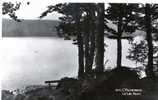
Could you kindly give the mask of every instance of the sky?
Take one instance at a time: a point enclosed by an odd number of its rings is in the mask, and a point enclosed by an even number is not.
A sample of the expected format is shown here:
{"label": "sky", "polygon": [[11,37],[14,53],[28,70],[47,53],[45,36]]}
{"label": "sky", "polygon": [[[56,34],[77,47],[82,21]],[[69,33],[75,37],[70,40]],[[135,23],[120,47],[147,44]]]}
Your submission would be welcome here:
{"label": "sky", "polygon": [[[38,0],[38,3],[37,0],[17,0],[21,2],[21,6],[19,10],[15,12],[17,13],[15,14],[19,17],[17,18],[24,19],[40,19],[37,17],[39,17],[41,13],[45,11],[47,8],[47,6],[52,5],[53,3],[53,5],[57,3],[53,2],[53,0]],[[61,17],[61,15],[55,12],[53,13],[50,15],[49,15],[45,18],[43,19],[52,19],[57,20],[60,15]],[[3,18],[9,18],[9,16],[5,15],[4,14]],[[17,1],[15,0],[10,1],[14,3]],[[28,4],[27,6],[27,2],[30,2],[29,6]],[[8,1],[10,0],[6,0]]]}
{"label": "sky", "polygon": [[[21,19],[40,19],[37,17],[39,17],[41,13],[47,9],[47,6],[58,3],[65,2],[98,2],[98,0],[85,0],[87,1],[83,0],[2,0],[2,2],[6,1],[4,2],[10,1],[14,3],[18,1],[20,1],[22,4],[20,8],[21,9],[16,12],[17,16]],[[105,0],[107,1],[103,0],[99,0],[99,2],[117,2],[115,3],[123,2],[127,2],[125,3],[129,2],[131,3],[135,2],[137,3],[144,2],[158,2],[157,0],[132,0],[133,1],[129,0]],[[51,19],[58,20],[58,17],[62,15],[55,13],[51,13],[53,14],[50,14],[46,17],[43,19]],[[2,17],[4,18],[9,18],[9,17],[5,15],[5,16]],[[27,6],[27,2],[30,2],[29,6],[28,4]]]}

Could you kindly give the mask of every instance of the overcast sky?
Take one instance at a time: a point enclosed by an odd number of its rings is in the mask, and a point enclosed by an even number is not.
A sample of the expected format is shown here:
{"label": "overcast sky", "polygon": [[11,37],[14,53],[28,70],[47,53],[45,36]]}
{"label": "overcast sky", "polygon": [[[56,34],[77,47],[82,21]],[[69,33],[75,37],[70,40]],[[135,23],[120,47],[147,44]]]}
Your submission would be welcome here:
{"label": "overcast sky", "polygon": [[[22,2],[22,6],[21,4],[20,10],[19,10],[16,12],[17,16],[21,19],[38,19],[38,18],[42,12],[46,10],[48,5],[50,5],[63,2],[98,2],[98,0],[85,0],[87,1],[83,0],[2,0],[3,3],[3,1],[7,2],[5,1],[10,1],[16,3],[14,2],[18,1]],[[99,0],[99,2],[121,2],[119,1],[124,2],[138,2],[136,3],[143,2],[158,2],[157,0],[132,0],[133,1],[129,0],[105,0],[107,1],[103,0]],[[53,19],[57,20],[60,15],[56,13],[51,13],[53,14],[49,14],[46,18],[43,19]],[[6,15],[4,16],[2,17],[4,18],[10,18]],[[28,4],[27,6],[27,2],[30,2],[29,6]]]}
{"label": "overcast sky", "polygon": [[[78,1],[76,2],[86,2],[83,0],[3,0],[3,2],[6,1],[4,2],[10,1],[8,2],[16,3],[17,1],[22,3],[21,4],[21,5],[19,10],[15,12],[17,13],[15,14],[19,17],[17,18],[24,19],[39,19],[38,17],[40,16],[42,12],[44,12],[47,8],[47,6],[52,5],[54,5],[58,3],[72,2],[76,1],[74,2]],[[62,15],[56,12],[52,12],[54,13],[49,14],[45,17],[42,19],[51,19],[58,20],[58,17],[61,16],[62,16]],[[3,18],[11,18],[7,15],[3,15]],[[88,2],[92,1],[91,2],[94,0],[86,0]],[[29,2],[29,5],[27,5],[27,2]],[[96,2],[95,0],[93,1]]]}
{"label": "overcast sky", "polygon": [[[47,9],[47,6],[52,5],[54,5],[58,3],[65,2],[73,2],[74,0],[2,0],[6,2],[8,1],[12,1],[10,2],[16,3],[18,1],[19,3],[19,1],[21,2],[21,6],[19,10],[17,11],[16,12],[16,16],[17,14],[18,18],[23,19],[40,19],[38,18],[41,14],[41,13]],[[62,15],[57,13],[58,12],[54,12],[50,14],[49,15],[42,19],[51,19],[58,20],[58,17]],[[9,16],[7,15],[3,15],[3,18],[9,18]],[[27,2],[30,2],[29,6],[28,4],[27,6]],[[77,1],[81,1],[82,3],[82,0],[76,0]],[[88,2],[90,0],[86,1]]]}
{"label": "overcast sky", "polygon": [[[21,1],[21,5],[20,9],[16,12],[16,16],[17,14],[18,18],[23,19],[40,19],[37,17],[39,17],[41,13],[47,9],[47,6],[52,5],[53,3],[53,5],[57,3],[58,2],[52,2],[55,0],[38,0],[38,3],[37,0],[8,0],[6,1],[10,1],[14,3],[17,1]],[[53,13],[49,15],[45,18],[43,19],[53,19],[57,20],[59,16],[61,16],[60,14],[53,12],[55,13]],[[10,18],[6,15],[4,16],[2,17],[4,18]],[[29,6],[28,4],[27,6],[27,2],[30,2]]]}

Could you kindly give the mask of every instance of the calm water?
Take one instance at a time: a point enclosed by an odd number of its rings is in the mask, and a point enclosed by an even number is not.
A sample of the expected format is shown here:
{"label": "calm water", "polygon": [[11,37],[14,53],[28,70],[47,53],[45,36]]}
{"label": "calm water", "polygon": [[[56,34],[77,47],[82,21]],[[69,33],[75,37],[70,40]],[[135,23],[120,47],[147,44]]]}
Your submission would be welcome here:
{"label": "calm water", "polygon": [[[77,55],[78,57],[77,50],[77,46],[72,44],[72,41],[68,41],[64,40],[61,38],[54,38],[56,37],[50,38],[32,38],[28,37],[30,38],[3,38],[2,41],[2,52],[1,65],[3,69],[1,73],[2,75],[2,88],[5,89],[14,89],[22,87],[27,85],[38,84],[43,84],[45,80],[49,80],[60,79],[61,77],[68,76],[73,77],[77,76]],[[109,45],[106,49],[105,55],[105,59],[109,59],[109,61],[106,67],[107,68],[113,66],[115,66],[116,60],[116,42],[117,41],[105,39],[107,40],[105,42]],[[130,66],[134,66],[136,65],[132,62],[126,59],[126,54],[127,56],[128,48],[131,46],[127,43],[129,42],[125,40],[123,42],[123,65]]]}

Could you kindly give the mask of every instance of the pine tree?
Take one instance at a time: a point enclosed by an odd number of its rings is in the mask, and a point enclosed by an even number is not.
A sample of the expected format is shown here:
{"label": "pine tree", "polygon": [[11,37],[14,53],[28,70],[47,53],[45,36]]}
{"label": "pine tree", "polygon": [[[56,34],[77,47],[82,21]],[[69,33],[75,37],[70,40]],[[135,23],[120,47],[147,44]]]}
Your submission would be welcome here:
{"label": "pine tree", "polygon": [[[96,35],[95,37],[97,27],[96,26],[96,19],[97,17],[95,13],[97,12],[97,5],[93,3],[68,3],[63,4],[58,4],[54,6],[53,5],[48,7],[48,10],[42,13],[41,18],[54,11],[56,11],[59,13],[63,14],[65,16],[60,17],[61,22],[60,23],[58,27],[59,28],[58,30],[62,29],[60,30],[64,31],[62,33],[67,36],[74,36],[76,37],[74,44],[77,44],[78,46],[78,54],[79,52],[78,59],[79,64],[78,75],[79,77],[86,73],[87,74],[92,72],[92,67],[94,63],[95,52],[96,50]],[[100,53],[95,54],[97,55]]]}
{"label": "pine tree", "polygon": [[18,10],[19,10],[21,3],[22,2],[17,2],[16,4],[9,2],[3,2],[2,7],[2,14],[5,15],[6,15],[6,14],[10,16],[10,18],[11,18],[16,21],[19,22],[22,20],[18,19],[18,17],[17,17],[15,12]]}
{"label": "pine tree", "polygon": [[[156,4],[148,4],[142,5],[144,4],[139,4],[139,8],[138,6],[136,12],[137,19],[136,17],[136,22],[137,22],[139,26],[136,28],[139,30],[146,32],[146,43],[145,41],[143,42],[139,42],[145,44],[146,46],[144,50],[143,49],[140,45],[141,44],[134,44],[133,47],[134,47],[133,50],[131,48],[130,53],[131,53],[130,55],[130,59],[132,58],[132,59],[137,61],[140,62],[137,58],[133,56],[133,59],[132,56],[131,55],[135,55],[139,55],[139,58],[142,58],[142,61],[141,62],[145,63],[144,66],[146,66],[146,71],[145,69],[148,78],[153,79],[154,79],[155,76],[154,71],[154,67],[155,61],[157,61],[155,57],[153,57],[155,53],[156,55],[157,49],[157,47],[153,45],[153,40],[155,40],[157,39],[152,36],[158,32],[158,28],[156,27],[157,23],[158,15],[158,5]],[[139,48],[140,52],[134,52],[136,48],[137,47],[141,47]],[[147,63],[144,61],[147,60]],[[156,38],[156,35],[155,36]]]}
{"label": "pine tree", "polygon": [[[134,32],[136,28],[135,17],[132,12],[135,8],[135,7],[139,5],[135,4],[109,4],[109,6],[106,12],[107,14],[106,13],[106,18],[107,22],[110,21],[116,26],[117,26],[117,29],[116,30],[110,27],[106,24],[105,25],[107,32],[108,37],[112,39],[116,39],[117,41],[117,67],[121,67],[122,65],[122,44],[121,40],[123,39],[127,39],[129,40],[133,38],[130,36],[129,35],[130,34]],[[128,33],[128,36],[123,36],[125,32],[127,35]],[[109,35],[110,32],[113,35]]]}
{"label": "pine tree", "polygon": [[104,20],[105,12],[104,8],[105,8],[103,3],[99,3],[98,6],[98,23],[97,27],[98,25],[97,30],[98,33],[96,35],[96,69],[97,73],[102,73],[104,70]]}

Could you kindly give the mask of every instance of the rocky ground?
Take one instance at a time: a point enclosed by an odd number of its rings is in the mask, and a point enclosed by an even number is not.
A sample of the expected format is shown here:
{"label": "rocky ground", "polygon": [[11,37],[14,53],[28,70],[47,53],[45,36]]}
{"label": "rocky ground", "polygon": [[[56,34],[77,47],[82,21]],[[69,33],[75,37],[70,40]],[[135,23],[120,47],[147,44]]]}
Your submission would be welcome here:
{"label": "rocky ground", "polygon": [[107,77],[102,77],[99,79],[95,79],[91,77],[87,77],[79,80],[78,79],[70,78],[65,78],[61,79],[61,80],[55,89],[50,87],[39,88],[19,94],[15,96],[8,92],[2,92],[2,100],[158,100],[158,80],[150,80],[145,78],[143,79],[139,79],[136,74],[133,71],[125,69],[116,69],[112,71],[104,73],[102,75]]}

